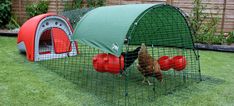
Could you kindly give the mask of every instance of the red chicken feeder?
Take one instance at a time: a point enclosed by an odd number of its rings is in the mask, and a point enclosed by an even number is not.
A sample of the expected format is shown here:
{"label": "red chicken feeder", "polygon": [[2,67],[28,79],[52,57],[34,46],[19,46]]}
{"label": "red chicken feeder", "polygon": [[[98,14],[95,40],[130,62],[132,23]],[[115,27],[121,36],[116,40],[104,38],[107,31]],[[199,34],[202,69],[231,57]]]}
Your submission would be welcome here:
{"label": "red chicken feeder", "polygon": [[93,57],[93,67],[94,67],[96,71],[101,72],[105,72],[103,64],[104,64],[104,59],[102,58],[106,57],[107,54],[98,54],[100,55],[95,55],[97,56]]}
{"label": "red chicken feeder", "polygon": [[171,60],[169,56],[163,56],[158,59],[159,66],[160,64],[160,69],[164,71],[166,71],[170,69],[171,67],[172,69]]}
{"label": "red chicken feeder", "polygon": [[183,56],[174,56],[172,59],[172,66],[174,70],[179,71],[180,71],[186,68],[186,63],[187,65],[186,58]]}
{"label": "red chicken feeder", "polygon": [[[101,54],[99,54],[94,57],[93,58],[93,66],[96,71],[101,72],[108,72],[113,74],[117,74],[119,73],[121,72],[119,71],[124,69],[124,56],[123,58],[122,54],[120,58],[115,56],[111,54],[107,54],[103,53]],[[121,64],[120,62],[121,60]]]}

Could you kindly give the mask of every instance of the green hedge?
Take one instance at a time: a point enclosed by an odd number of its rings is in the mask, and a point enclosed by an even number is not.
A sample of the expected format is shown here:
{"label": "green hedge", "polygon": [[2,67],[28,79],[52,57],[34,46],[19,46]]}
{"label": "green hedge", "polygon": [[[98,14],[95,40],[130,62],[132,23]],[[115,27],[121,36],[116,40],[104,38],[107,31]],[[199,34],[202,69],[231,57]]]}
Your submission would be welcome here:
{"label": "green hedge", "polygon": [[41,0],[37,3],[29,4],[26,6],[26,13],[29,18],[30,18],[37,15],[45,13],[48,11],[49,1],[45,0]]}
{"label": "green hedge", "polygon": [[0,1],[0,28],[6,27],[4,26],[9,23],[11,16],[11,3],[12,5],[11,0],[2,0],[4,1]]}

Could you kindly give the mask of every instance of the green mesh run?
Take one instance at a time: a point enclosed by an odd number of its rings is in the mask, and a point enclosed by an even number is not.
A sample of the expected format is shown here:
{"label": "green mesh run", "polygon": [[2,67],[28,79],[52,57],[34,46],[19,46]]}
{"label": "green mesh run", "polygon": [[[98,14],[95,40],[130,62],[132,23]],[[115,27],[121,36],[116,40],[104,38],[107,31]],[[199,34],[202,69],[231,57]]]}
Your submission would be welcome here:
{"label": "green mesh run", "polygon": [[[84,105],[91,106],[145,106],[166,105],[160,102],[161,97],[175,92],[179,95],[184,96],[179,91],[188,91],[196,89],[193,85],[197,84],[197,82],[201,81],[201,75],[198,51],[194,48],[192,36],[190,29],[183,14],[179,9],[169,5],[159,4],[160,5],[148,4],[143,5],[140,4],[136,5],[108,6],[106,7],[98,8],[97,17],[85,15],[85,16],[82,15],[81,12],[77,13],[68,12],[68,17],[71,21],[75,19],[76,13],[79,20],[77,25],[81,25],[75,33],[74,38],[78,40],[71,43],[77,43],[79,52],[76,56],[71,53],[64,53],[65,57],[63,58],[57,58],[52,54],[43,58],[49,58],[53,57],[53,59],[44,61],[39,61],[38,63],[50,71],[54,72],[77,85],[77,89],[88,94],[96,99],[82,101]],[[183,70],[177,71],[172,68],[166,71],[162,71],[163,77],[162,82],[159,81],[153,76],[148,77],[149,81],[154,85],[149,85],[143,82],[143,76],[137,67],[139,62],[137,58],[138,52],[133,52],[136,48],[140,47],[142,43],[145,43],[147,48],[148,54],[156,60],[163,56],[168,56],[171,58],[175,56],[181,55],[186,58],[187,64]],[[105,54],[112,55],[110,51],[112,44],[116,42],[121,43],[120,54],[125,54],[124,59],[124,65],[130,67],[125,67],[120,73],[114,74],[106,72],[105,73],[99,72],[94,68],[93,61],[94,57],[100,54]],[[41,53],[48,53],[53,52],[53,39],[48,39],[47,45],[44,45],[43,40],[40,40],[42,48],[47,47],[47,49],[42,49]],[[64,47],[63,42],[57,44],[57,49]],[[126,13],[135,12],[130,14],[121,14],[123,9]],[[91,21],[82,21],[85,17]],[[90,12],[95,12],[96,8],[86,14],[91,14]],[[101,18],[107,16],[115,18]],[[118,62],[112,62],[112,64],[118,64]],[[80,21],[80,16],[84,17]],[[121,15],[126,18],[121,19]],[[52,36],[52,32],[48,35]],[[83,34],[79,36],[76,34]],[[133,61],[131,63],[126,61]]]}
{"label": "green mesh run", "polygon": [[132,26],[130,30],[128,35],[132,35],[127,38],[132,42],[128,43],[131,45],[138,45],[144,42],[148,45],[163,46],[172,47],[189,48],[194,49],[192,37],[188,24],[183,15],[179,10],[174,7],[168,5],[164,5],[158,6],[156,4],[155,8],[153,7],[148,10],[140,15],[139,17]]}

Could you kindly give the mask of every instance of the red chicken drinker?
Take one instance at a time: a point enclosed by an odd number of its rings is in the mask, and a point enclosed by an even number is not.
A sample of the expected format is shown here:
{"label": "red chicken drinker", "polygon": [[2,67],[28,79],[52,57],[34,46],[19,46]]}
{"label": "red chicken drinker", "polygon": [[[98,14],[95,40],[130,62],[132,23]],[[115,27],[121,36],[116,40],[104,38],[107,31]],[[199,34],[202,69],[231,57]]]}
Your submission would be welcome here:
{"label": "red chicken drinker", "polygon": [[171,67],[172,69],[171,60],[169,56],[163,56],[158,59],[159,66],[160,64],[160,69],[164,71],[166,71],[170,69]]}
{"label": "red chicken drinker", "polygon": [[186,58],[183,56],[174,56],[172,59],[172,68],[177,71],[181,71],[186,68],[187,62],[186,63]]}

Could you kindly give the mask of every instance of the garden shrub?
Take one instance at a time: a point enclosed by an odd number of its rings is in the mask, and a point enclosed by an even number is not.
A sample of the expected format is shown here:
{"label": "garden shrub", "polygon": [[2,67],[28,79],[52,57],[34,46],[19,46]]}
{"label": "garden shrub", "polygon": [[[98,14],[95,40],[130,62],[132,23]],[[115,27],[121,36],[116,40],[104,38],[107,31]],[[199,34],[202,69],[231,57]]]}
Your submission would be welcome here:
{"label": "garden shrub", "polygon": [[9,21],[10,21],[11,15],[11,1],[9,0],[2,0],[4,1],[0,1],[0,28],[1,28],[5,27],[6,23],[7,25]]}
{"label": "garden shrub", "polygon": [[[195,42],[199,43],[212,44],[223,44],[224,42],[224,36],[223,38],[222,34],[217,34],[217,28],[219,21],[220,23],[220,18],[216,16],[212,15],[215,13],[203,13],[203,12],[207,6],[203,4],[202,5],[202,0],[193,0],[194,6],[191,12],[190,17],[190,25],[194,31],[194,34]],[[219,12],[220,11],[216,11],[218,12],[214,14],[218,14]],[[216,8],[218,8],[217,6]]]}
{"label": "garden shrub", "polygon": [[234,43],[234,31],[231,32],[230,31],[226,40],[227,44],[229,45],[233,43]]}
{"label": "garden shrub", "polygon": [[[84,3],[83,0],[73,0],[73,1],[71,4],[70,1],[65,1],[64,11],[74,10],[75,9],[79,9],[84,7]],[[89,7],[87,8],[97,7],[104,6],[106,4],[106,0],[86,0],[87,4],[86,8]]]}
{"label": "garden shrub", "polygon": [[[219,24],[219,18],[217,17],[213,17],[211,14],[211,19],[206,21],[206,23],[203,23],[200,27],[195,38],[198,38],[195,40],[201,43],[210,44],[223,44],[224,38],[223,34],[216,34],[217,30],[218,22]],[[200,40],[202,41],[199,41]]]}
{"label": "garden shrub", "polygon": [[43,0],[41,0],[37,3],[33,3],[26,6],[26,12],[29,18],[31,18],[32,17],[40,14],[47,13],[49,5],[49,1]]}
{"label": "garden shrub", "polygon": [[20,27],[19,23],[18,22],[17,17],[13,14],[12,14],[9,22],[6,26],[7,29],[15,29]]}
{"label": "garden shrub", "polygon": [[106,2],[106,0],[87,0],[87,3],[88,7],[97,7],[104,6]]}
{"label": "garden shrub", "polygon": [[190,25],[194,31],[195,35],[197,35],[197,33],[200,29],[201,27],[204,22],[204,21],[207,17],[207,15],[203,13],[203,9],[204,10],[206,6],[201,3],[203,1],[201,0],[193,0],[194,7],[192,9],[190,16]]}
{"label": "garden shrub", "polygon": [[65,1],[64,11],[67,11],[79,8],[82,8],[82,1],[84,0],[74,0],[71,4],[70,1]]}

